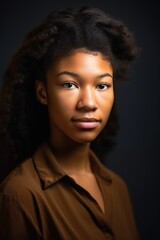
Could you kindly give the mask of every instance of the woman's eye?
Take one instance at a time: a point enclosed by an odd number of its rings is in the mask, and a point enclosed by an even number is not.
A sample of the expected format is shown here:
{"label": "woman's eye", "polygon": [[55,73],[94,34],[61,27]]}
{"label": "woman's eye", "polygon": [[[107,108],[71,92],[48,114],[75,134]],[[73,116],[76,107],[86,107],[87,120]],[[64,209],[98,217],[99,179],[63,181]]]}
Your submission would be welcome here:
{"label": "woman's eye", "polygon": [[96,88],[99,90],[105,90],[109,88],[109,85],[107,84],[98,84]]}
{"label": "woman's eye", "polygon": [[69,83],[65,83],[64,82],[63,87],[68,89],[72,89],[76,88],[76,85],[73,83],[71,83],[67,82]]}

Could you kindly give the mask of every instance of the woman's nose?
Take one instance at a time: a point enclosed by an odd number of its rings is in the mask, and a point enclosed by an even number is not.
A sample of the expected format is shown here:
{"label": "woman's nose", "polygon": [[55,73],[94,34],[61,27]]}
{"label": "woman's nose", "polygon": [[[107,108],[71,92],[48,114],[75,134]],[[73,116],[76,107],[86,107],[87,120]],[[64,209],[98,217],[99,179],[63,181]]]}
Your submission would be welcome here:
{"label": "woman's nose", "polygon": [[77,105],[77,109],[83,111],[94,111],[98,108],[96,100],[96,96],[93,88],[88,87],[86,88],[82,90],[81,90]]}

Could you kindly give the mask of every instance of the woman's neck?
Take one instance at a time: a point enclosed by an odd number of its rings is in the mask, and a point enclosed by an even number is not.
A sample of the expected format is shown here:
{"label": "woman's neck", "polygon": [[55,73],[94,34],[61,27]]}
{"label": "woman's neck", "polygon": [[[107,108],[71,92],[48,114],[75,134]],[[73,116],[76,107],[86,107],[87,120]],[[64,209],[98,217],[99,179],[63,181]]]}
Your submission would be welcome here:
{"label": "woman's neck", "polygon": [[89,158],[89,154],[90,144],[88,143],[84,143],[84,144],[73,142],[72,140],[68,140],[64,142],[54,141],[54,139],[50,138],[50,141],[49,141],[55,157],[62,167],[64,171],[65,171],[68,173],[80,173],[91,172],[90,162]]}

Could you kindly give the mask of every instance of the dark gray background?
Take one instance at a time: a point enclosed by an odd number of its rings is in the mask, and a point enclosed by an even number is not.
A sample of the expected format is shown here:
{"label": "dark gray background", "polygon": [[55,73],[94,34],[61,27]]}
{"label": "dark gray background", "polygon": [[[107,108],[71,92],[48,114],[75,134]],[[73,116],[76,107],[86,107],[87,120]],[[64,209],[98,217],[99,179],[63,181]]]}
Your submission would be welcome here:
{"label": "dark gray background", "polygon": [[159,126],[160,119],[159,115],[160,109],[159,105],[160,99],[160,86],[159,79],[160,73],[159,54],[159,45],[160,41],[159,32],[159,14],[158,7],[154,1],[144,4],[139,0],[106,1],[100,0],[90,1],[60,0],[56,1],[46,0],[37,0],[11,1],[7,0],[0,3],[0,76],[1,82],[6,68],[12,55],[16,50],[26,33],[34,26],[38,23],[52,10],[70,7],[93,6],[101,9],[126,23],[132,32],[134,32],[138,43],[142,50],[140,58],[136,61],[131,70],[130,77],[128,82],[121,82],[117,87],[117,108],[119,119],[120,128],[117,136],[115,148],[110,152],[105,154],[105,164],[121,176],[127,183],[134,209],[136,219],[138,227],[142,240],[160,239],[159,215],[160,213],[160,173],[160,153],[159,149],[160,125]]}

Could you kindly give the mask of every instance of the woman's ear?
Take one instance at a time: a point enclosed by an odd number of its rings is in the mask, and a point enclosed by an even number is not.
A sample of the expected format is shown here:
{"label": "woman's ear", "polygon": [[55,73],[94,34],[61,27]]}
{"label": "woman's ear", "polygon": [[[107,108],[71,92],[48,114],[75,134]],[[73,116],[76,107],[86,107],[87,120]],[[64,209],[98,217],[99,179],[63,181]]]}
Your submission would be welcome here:
{"label": "woman's ear", "polygon": [[38,79],[35,83],[36,94],[37,98],[41,104],[46,105],[48,104],[47,94],[46,93],[46,89],[43,82],[42,81],[38,81]]}

